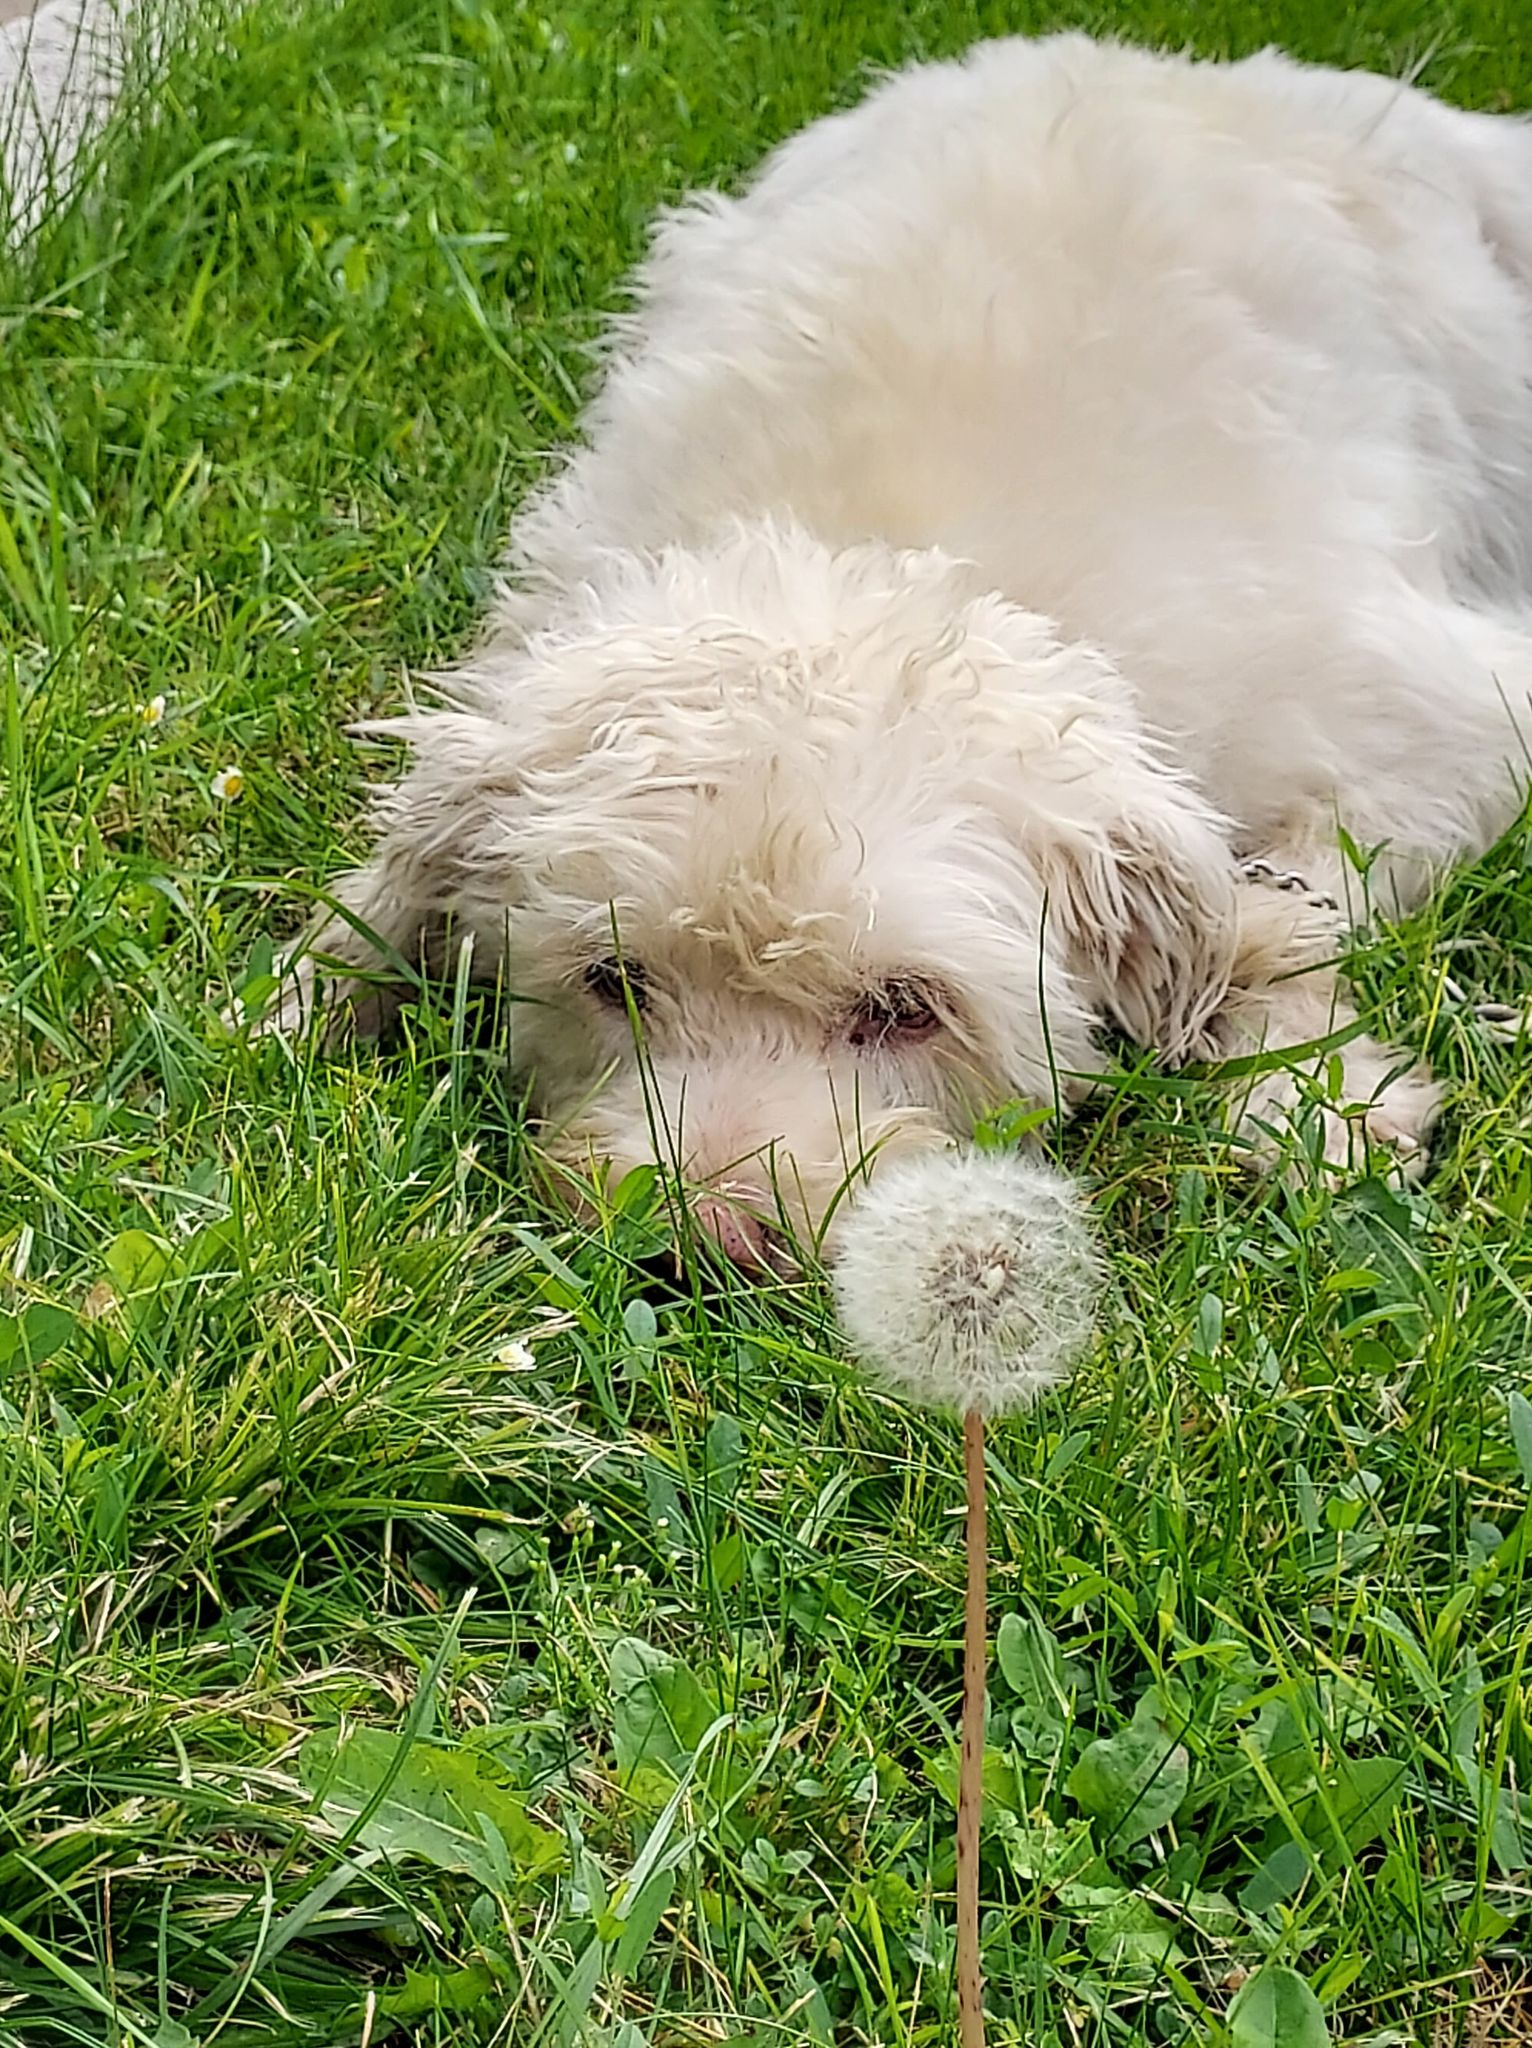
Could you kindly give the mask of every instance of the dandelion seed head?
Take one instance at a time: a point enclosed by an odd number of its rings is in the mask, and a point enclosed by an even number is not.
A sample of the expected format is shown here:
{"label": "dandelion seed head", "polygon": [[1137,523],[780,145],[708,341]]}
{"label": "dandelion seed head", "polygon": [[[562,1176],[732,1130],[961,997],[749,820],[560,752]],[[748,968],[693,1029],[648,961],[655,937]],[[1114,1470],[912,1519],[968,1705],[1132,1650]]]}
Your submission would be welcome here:
{"label": "dandelion seed head", "polygon": [[846,1337],[871,1371],[893,1392],[924,1405],[992,1416],[1023,1409],[1067,1377],[1091,1340],[1101,1270],[1079,1193],[1066,1177],[1045,1164],[1013,1155],[954,1151],[895,1160],[881,1169],[848,1216],[832,1278]]}

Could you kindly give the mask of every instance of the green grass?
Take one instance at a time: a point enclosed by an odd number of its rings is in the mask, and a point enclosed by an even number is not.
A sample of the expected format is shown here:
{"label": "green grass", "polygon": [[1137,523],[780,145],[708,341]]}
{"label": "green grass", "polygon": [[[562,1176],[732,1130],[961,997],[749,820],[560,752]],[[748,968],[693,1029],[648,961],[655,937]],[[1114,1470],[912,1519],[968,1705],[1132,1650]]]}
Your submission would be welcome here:
{"label": "green grass", "polygon": [[[882,64],[1099,11],[871,0],[843,10],[771,2],[354,4],[299,11],[264,5],[184,57],[147,119],[114,136],[97,186],[0,277],[0,519],[6,924],[0,984],[0,2042],[242,2048],[267,2043],[933,2044],[952,2041],[950,1748],[960,1661],[960,1465],[953,1430],[869,1394],[845,1363],[819,1289],[669,1295],[649,1278],[658,1228],[639,1203],[579,1237],[530,1194],[520,1111],[469,1004],[412,1017],[402,1049],[340,1056],[227,1038],[217,1014],[356,841],[363,773],[343,722],[398,702],[406,670],[447,659],[471,627],[509,510],[575,418],[586,350],[657,201],[739,171]],[[1442,999],[1441,974],[1506,1000],[1532,975],[1532,887],[1520,838],[1357,964],[1370,1011],[1453,1080],[1453,1114],[1424,1187],[1255,1185],[1232,1168],[1206,1087],[1138,1075],[1062,1139],[1061,1156],[1090,1177],[1114,1275],[1100,1347],[1065,1398],[993,1436],[996,1674],[984,1894],[995,2043],[1301,2043],[1322,2035],[1227,2014],[1242,1976],[1313,1988],[1334,2041],[1478,2043],[1532,2039],[1519,1985],[1532,1900],[1531,1392],[1532,1073]],[[1465,103],[1532,105],[1532,57],[1497,4],[1241,4],[1122,6],[1110,25],[1223,53],[1275,40],[1327,61],[1408,64]]]}

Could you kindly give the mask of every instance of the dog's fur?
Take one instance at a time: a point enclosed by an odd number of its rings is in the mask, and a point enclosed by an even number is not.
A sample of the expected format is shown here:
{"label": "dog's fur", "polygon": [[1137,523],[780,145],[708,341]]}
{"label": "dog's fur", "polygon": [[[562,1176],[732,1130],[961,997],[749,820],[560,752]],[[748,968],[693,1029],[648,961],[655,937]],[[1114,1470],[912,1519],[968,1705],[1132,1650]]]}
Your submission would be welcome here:
{"label": "dog's fur", "polygon": [[[1515,818],[1522,795],[1517,719],[1532,688],[1532,132],[1510,119],[1461,114],[1391,80],[1303,68],[1275,54],[1217,67],[1067,37],[982,45],[963,62],[913,70],[784,146],[740,200],[702,196],[662,221],[576,454],[516,522],[508,582],[489,639],[445,684],[445,705],[402,720],[414,765],[380,803],[378,844],[298,969],[283,1018],[305,1012],[315,951],[365,971],[383,948],[440,964],[451,933],[512,993],[514,1050],[561,1155],[625,1168],[661,1154],[713,1191],[704,1220],[739,1257],[762,1249],[743,1213],[783,1201],[794,1224],[813,1229],[864,1155],[946,1136],[999,1098],[1073,1099],[1100,1068],[1103,1017],[1174,1061],[1311,1041],[1350,1019],[1323,967],[1357,883],[1336,832],[1377,853],[1369,885],[1392,908],[1414,905],[1445,865],[1480,852]],[[1335,1158],[1360,1128],[1418,1163],[1438,1101],[1428,1076],[1363,1037],[1350,1040],[1343,1095],[1368,1111],[1328,1126]],[[1250,856],[1305,877],[1303,891],[1240,878]],[[1249,1105],[1268,1122],[1288,1081],[1278,1076]],[[378,1000],[347,990],[364,1022]]]}

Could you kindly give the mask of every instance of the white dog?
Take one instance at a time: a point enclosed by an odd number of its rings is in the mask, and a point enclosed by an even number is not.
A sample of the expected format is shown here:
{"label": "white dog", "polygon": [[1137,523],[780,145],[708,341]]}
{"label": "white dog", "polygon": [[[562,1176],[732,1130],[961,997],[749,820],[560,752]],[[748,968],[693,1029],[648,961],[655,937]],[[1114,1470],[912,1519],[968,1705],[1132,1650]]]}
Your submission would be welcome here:
{"label": "white dog", "polygon": [[[514,1049],[558,1157],[615,1171],[665,1158],[698,1188],[701,1223],[743,1264],[768,1260],[773,1215],[811,1233],[881,1151],[943,1140],[1000,1099],[1075,1100],[1100,1070],[1103,1019],[1174,1061],[1309,1044],[1352,1023],[1325,966],[1360,880],[1336,833],[1375,854],[1367,888],[1390,907],[1415,904],[1443,866],[1482,851],[1518,814],[1525,757],[1516,724],[1532,686],[1532,130],[1452,110],[1389,79],[1305,69],[1277,55],[1212,66],[1067,37],[982,45],[961,62],[914,70],[782,147],[740,200],[702,196],[662,221],[576,454],[515,525],[511,578],[488,641],[446,682],[444,706],[399,720],[414,765],[379,804],[377,847],[296,969],[283,1017],[299,1018],[328,956],[359,1019],[376,1018],[382,959],[449,965],[460,941],[512,997]],[[1335,1158],[1361,1133],[1419,1164],[1438,1098],[1426,1074],[1352,1031],[1327,1139]],[[1247,1105],[1269,1127],[1294,1080],[1279,1073]]]}

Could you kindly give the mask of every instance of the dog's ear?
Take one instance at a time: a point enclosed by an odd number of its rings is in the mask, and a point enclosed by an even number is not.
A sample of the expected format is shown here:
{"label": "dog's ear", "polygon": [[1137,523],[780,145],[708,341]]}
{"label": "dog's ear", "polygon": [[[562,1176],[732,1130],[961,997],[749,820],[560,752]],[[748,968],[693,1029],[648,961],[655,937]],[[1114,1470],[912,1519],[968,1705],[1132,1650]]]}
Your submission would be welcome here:
{"label": "dog's ear", "polygon": [[516,873],[510,850],[523,787],[525,747],[515,732],[500,720],[469,710],[422,711],[357,729],[363,734],[406,742],[414,757],[403,779],[376,792],[372,821],[378,843],[371,867],[385,872],[402,916],[458,917],[475,930],[500,923]]}
{"label": "dog's ear", "polygon": [[416,976],[450,973],[458,942],[469,942],[474,979],[492,980],[500,968],[515,873],[506,844],[519,786],[519,752],[512,731],[494,719],[456,710],[418,713],[357,728],[366,736],[405,740],[415,757],[401,781],[377,790],[374,801],[375,850],[366,864],[339,877],[331,889],[333,902],[283,958],[281,992],[260,1027],[281,1032],[299,1028],[322,999],[334,1034],[377,1035],[388,1025]]}
{"label": "dog's ear", "polygon": [[1091,999],[1138,1044],[1155,1050],[1173,1063],[1216,1054],[1209,1028],[1228,993],[1237,947],[1234,867],[1227,844],[1197,801],[1171,781],[1167,789],[1148,777],[1144,786],[1127,788],[1119,815],[1094,832],[1051,834],[1039,854],[1049,928],[1063,941],[1070,964]]}
{"label": "dog's ear", "polygon": [[1005,786],[995,796],[1044,891],[1047,929],[1091,1006],[1112,1017],[1133,1040],[1175,1062],[1212,1054],[1208,1027],[1227,995],[1237,951],[1236,872],[1227,825],[1144,733],[1131,690],[1109,661],[1086,646],[1060,643],[1046,622],[992,600],[983,607],[985,638],[1010,658],[1008,681],[989,700],[999,721]]}

